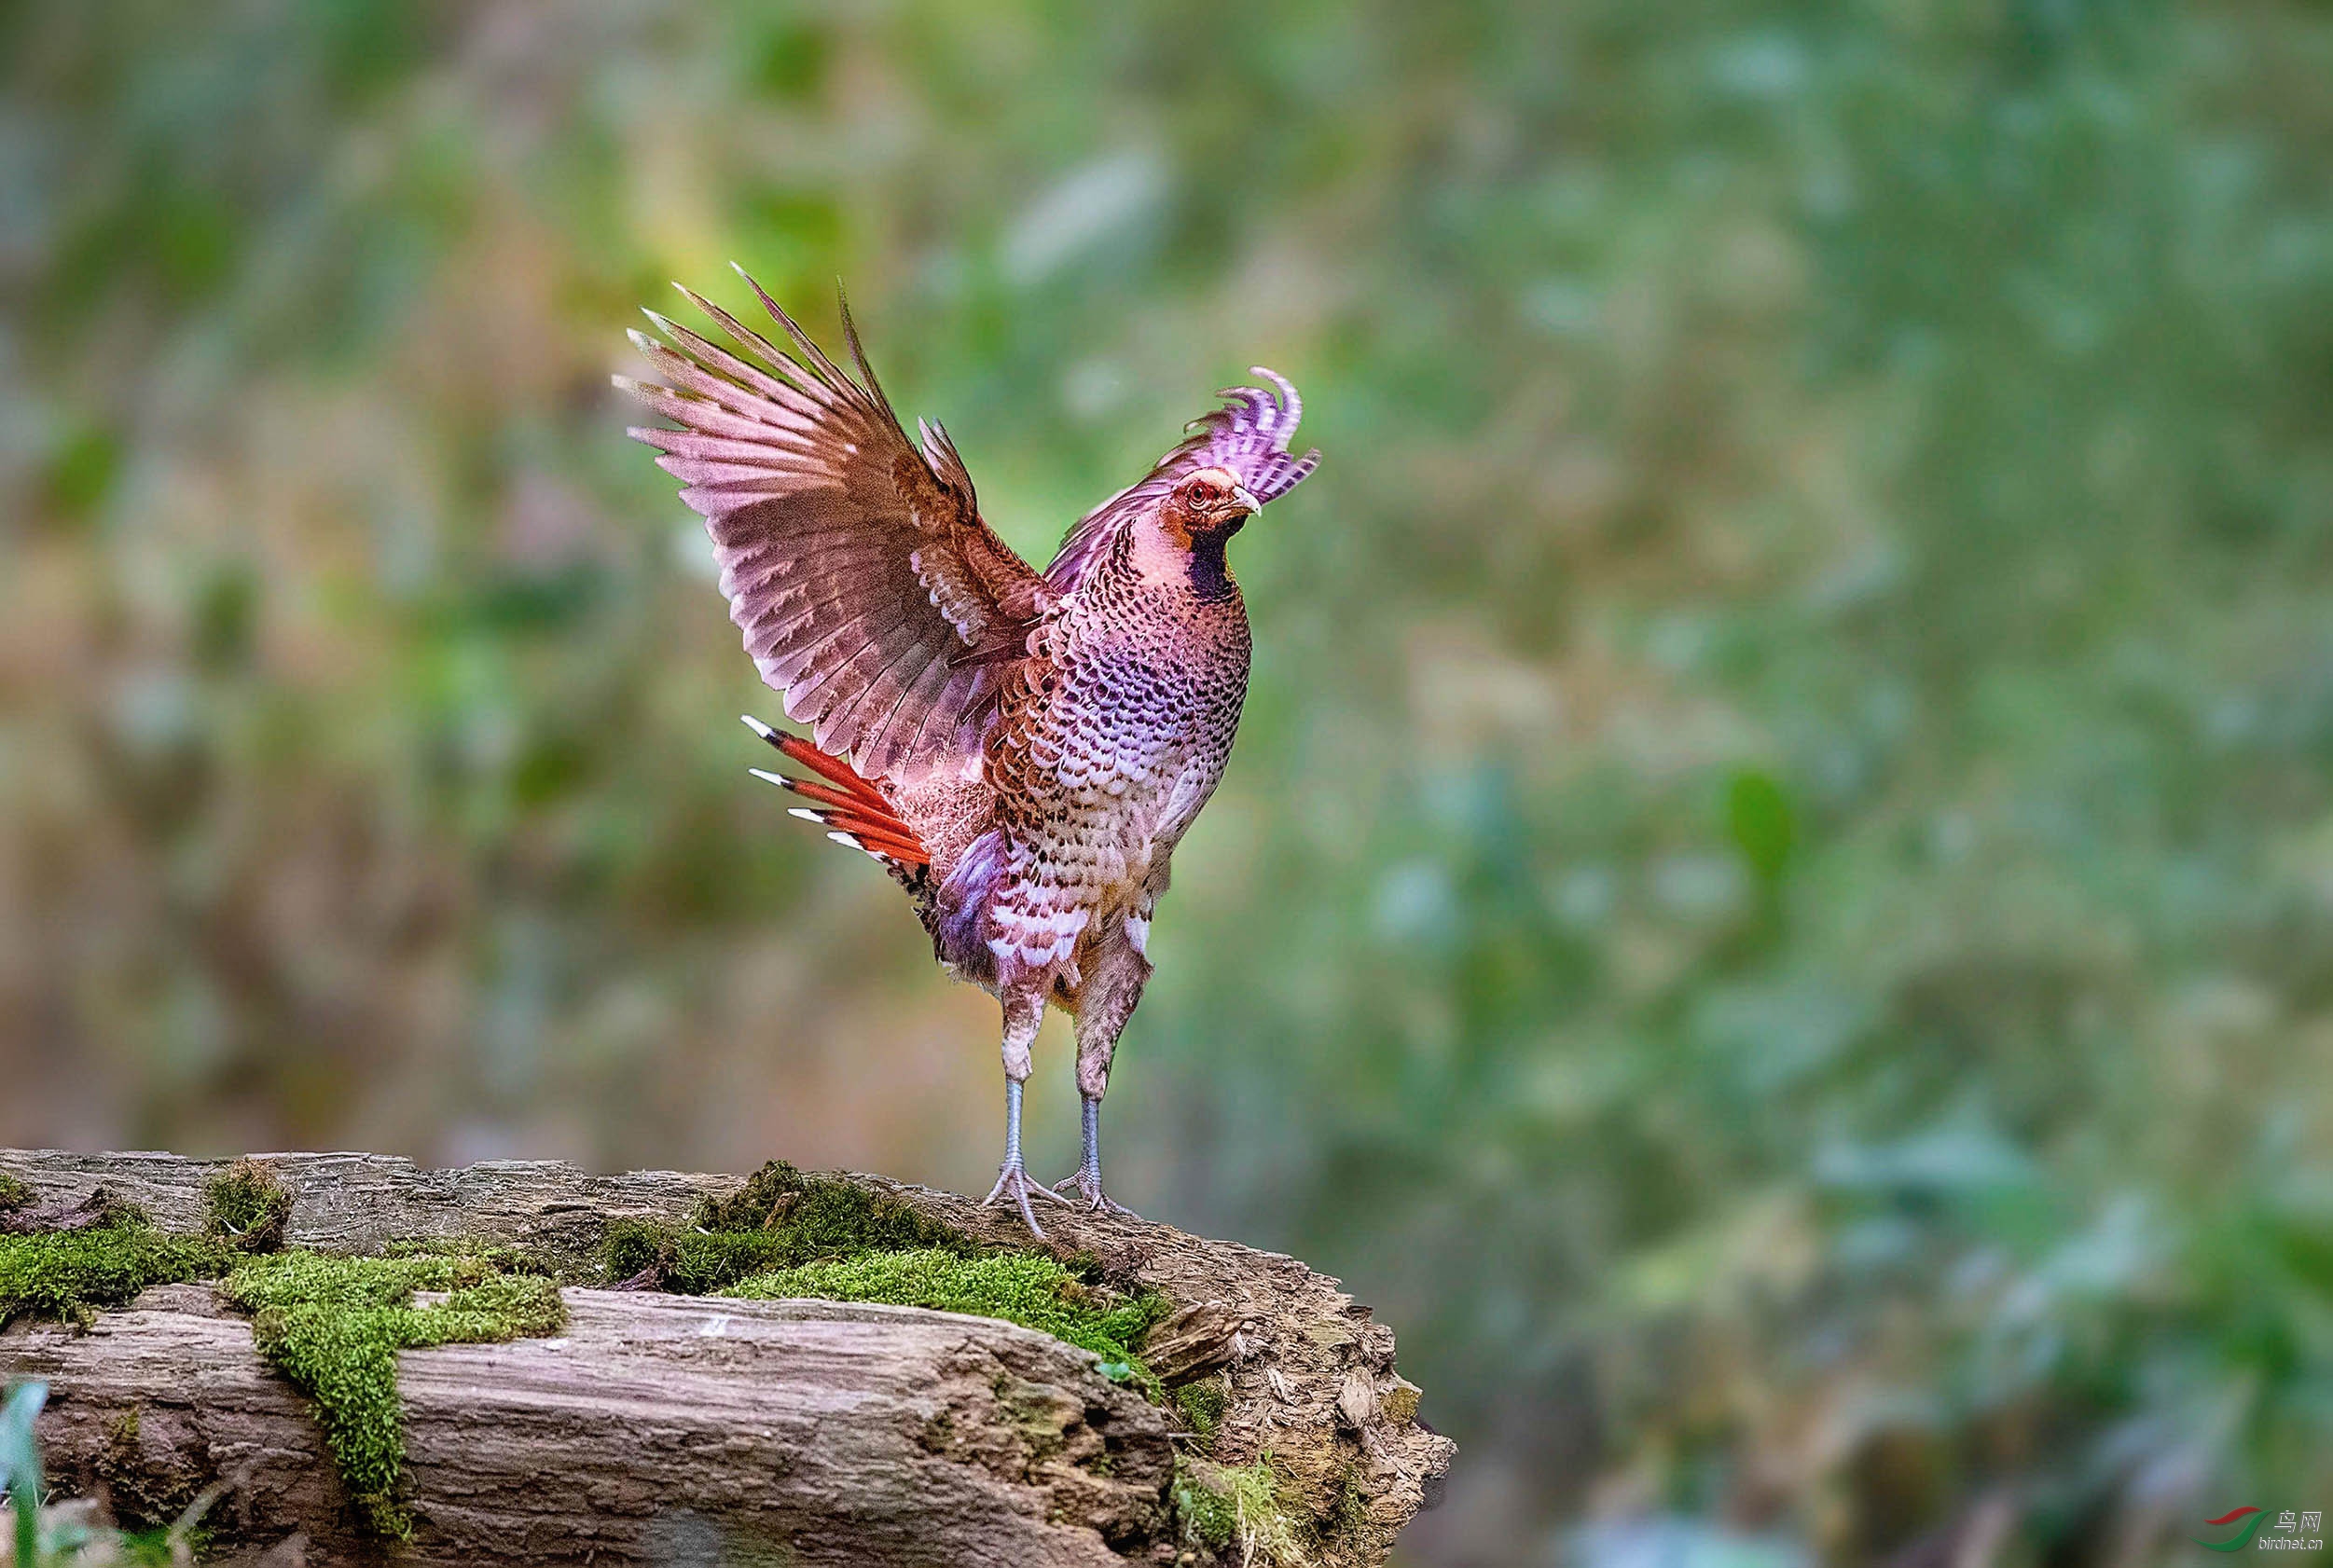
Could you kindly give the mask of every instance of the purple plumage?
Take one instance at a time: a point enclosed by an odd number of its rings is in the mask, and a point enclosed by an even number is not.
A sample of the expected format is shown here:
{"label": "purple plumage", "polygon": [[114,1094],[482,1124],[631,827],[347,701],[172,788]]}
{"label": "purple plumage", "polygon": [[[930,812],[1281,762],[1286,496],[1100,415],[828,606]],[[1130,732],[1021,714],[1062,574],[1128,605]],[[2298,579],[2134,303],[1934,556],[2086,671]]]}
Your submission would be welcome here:
{"label": "purple plumage", "polygon": [[809,743],[749,723],[819,779],[772,777],[814,803],[807,814],[882,862],[910,893],[943,963],[998,997],[1005,1016],[1007,1155],[990,1202],[1010,1200],[1036,1231],[1030,1198],[1061,1196],[1027,1179],[1018,1147],[1019,1104],[1033,1039],[1048,1001],[1075,1016],[1085,1157],[1065,1186],[1102,1208],[1097,1117],[1117,1040],[1151,971],[1146,938],[1174,848],[1213,792],[1229,754],[1249,678],[1249,627],[1224,547],[1249,517],[1309,475],[1318,455],[1288,450],[1303,407],[1292,385],[1259,367],[1274,391],[1236,387],[1143,477],[1079,521],[1041,576],[982,521],[969,473],[940,426],[919,423],[920,450],[891,413],[843,311],[855,381],[755,287],[797,353],[793,357],[691,293],[738,351],[651,315],[672,345],[633,335],[670,385],[618,381],[682,428],[636,430],[708,521],[734,618],[765,680],[813,735]]}

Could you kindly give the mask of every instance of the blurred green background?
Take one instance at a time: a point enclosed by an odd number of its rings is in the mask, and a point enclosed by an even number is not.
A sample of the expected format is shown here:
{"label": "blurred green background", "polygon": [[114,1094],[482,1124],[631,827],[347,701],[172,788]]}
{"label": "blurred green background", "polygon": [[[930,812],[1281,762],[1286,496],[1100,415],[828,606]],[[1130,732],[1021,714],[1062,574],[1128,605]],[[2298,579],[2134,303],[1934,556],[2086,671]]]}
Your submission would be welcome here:
{"label": "blurred green background", "polygon": [[[2191,6],[2067,0],[1581,0],[1567,7],[612,3],[16,2],[0,33],[0,1143],[228,1151],[297,1146],[737,1170],[774,1154],[981,1190],[999,1139],[994,1009],[942,977],[891,886],[782,816],[738,712],[775,714],[716,598],[701,530],[623,427],[624,329],[684,279],[738,307],[737,258],[831,337],[839,274],[901,411],[946,419],[999,529],[1034,557],[1255,361],[1297,379],[1325,465],[1235,551],[1257,628],[1256,688],[1224,789],[1183,851],[1109,1107],[1115,1191],[1153,1217],[1299,1253],[1379,1307],[1460,1466],[1404,1547],[1414,1566],[2195,1563],[2205,1517],[2333,1504],[2333,10],[2281,0]],[[1040,1047],[1034,1162],[1072,1163],[1075,1096],[1058,1022]]]}

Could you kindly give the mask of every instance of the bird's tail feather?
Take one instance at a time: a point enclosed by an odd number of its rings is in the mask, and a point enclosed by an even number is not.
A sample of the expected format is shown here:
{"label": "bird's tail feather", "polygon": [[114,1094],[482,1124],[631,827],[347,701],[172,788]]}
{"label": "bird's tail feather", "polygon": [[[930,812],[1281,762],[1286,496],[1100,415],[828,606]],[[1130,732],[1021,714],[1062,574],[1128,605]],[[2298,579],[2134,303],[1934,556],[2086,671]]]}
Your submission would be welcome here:
{"label": "bird's tail feather", "polygon": [[798,737],[779,732],[749,715],[742,721],[790,761],[828,781],[822,784],[761,769],[751,770],[757,777],[815,803],[808,808],[795,808],[791,814],[827,829],[829,838],[863,851],[904,874],[918,873],[929,867],[931,855],[918,834],[877,788],[859,775],[848,763]]}

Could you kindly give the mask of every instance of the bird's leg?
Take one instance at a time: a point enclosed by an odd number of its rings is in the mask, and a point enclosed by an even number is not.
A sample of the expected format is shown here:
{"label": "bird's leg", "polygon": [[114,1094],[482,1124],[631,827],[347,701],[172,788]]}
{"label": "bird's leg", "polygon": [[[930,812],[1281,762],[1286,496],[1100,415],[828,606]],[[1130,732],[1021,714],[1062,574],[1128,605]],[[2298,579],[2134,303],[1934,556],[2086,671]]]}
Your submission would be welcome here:
{"label": "bird's leg", "polygon": [[1075,1180],[1082,1190],[1089,1187],[1098,1191],[1100,1181],[1099,1131],[1101,1101],[1097,1098],[1086,1098],[1081,1095],[1082,1158]]}
{"label": "bird's leg", "polygon": [[983,1203],[986,1207],[1005,1200],[1014,1203],[1033,1235],[1041,1241],[1046,1238],[1035,1217],[1029,1198],[1038,1195],[1062,1204],[1068,1201],[1056,1191],[1033,1181],[1027,1174],[1020,1148],[1020,1121],[1025,1080],[1008,1079],[1006,1086],[1007,1123],[1005,1154],[998,1180]]}
{"label": "bird's leg", "polygon": [[1045,1236],[1036,1219],[1030,1201],[1032,1194],[1065,1203],[1059,1194],[1030,1180],[1026,1172],[1021,1148],[1021,1116],[1024,1086],[1031,1069],[1030,1050],[1042,1016],[1042,997],[1007,997],[1002,1052],[1006,1080],[1006,1148],[998,1181],[983,1203],[985,1207],[1007,1200],[1015,1206],[1033,1235],[1042,1241]]}
{"label": "bird's leg", "polygon": [[1082,1095],[1082,1156],[1080,1167],[1074,1176],[1056,1185],[1056,1190],[1072,1186],[1089,1208],[1135,1218],[1140,1218],[1135,1212],[1107,1196],[1102,1186],[1099,1151],[1100,1095]]}
{"label": "bird's leg", "polygon": [[1057,1190],[1073,1190],[1087,1209],[1140,1217],[1106,1195],[1102,1183],[1099,1150],[1100,1112],[1117,1041],[1140,996],[1151,970],[1139,939],[1147,933],[1147,920],[1130,921],[1098,947],[1077,997],[1077,1078],[1082,1102],[1082,1160],[1077,1173],[1056,1186]]}

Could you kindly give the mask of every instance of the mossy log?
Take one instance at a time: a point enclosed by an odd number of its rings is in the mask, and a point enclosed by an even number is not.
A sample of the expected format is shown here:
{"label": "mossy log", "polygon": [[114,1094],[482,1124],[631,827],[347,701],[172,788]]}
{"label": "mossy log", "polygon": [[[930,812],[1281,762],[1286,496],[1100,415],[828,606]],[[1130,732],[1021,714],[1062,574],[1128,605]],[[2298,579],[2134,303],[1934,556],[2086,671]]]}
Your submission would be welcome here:
{"label": "mossy log", "polygon": [[[1393,1335],[1329,1280],[1291,1259],[1113,1217],[1049,1212],[1053,1256],[1167,1303],[1139,1353],[1164,1405],[1072,1344],[1001,1321],[887,1304],[681,1296],[607,1277],[611,1223],[681,1225],[745,1188],[743,1176],[649,1172],[601,1177],[552,1162],[494,1162],[439,1172],[381,1155],[264,1155],[293,1200],[283,1245],[349,1255],[451,1239],[518,1249],[563,1280],[567,1324],[558,1337],[407,1350],[397,1357],[410,1541],[384,1544],[350,1506],[309,1402],[255,1351],[252,1321],[229,1312],[211,1284],[159,1285],[85,1326],[20,1320],[0,1333],[0,1380],[37,1376],[52,1387],[38,1430],[60,1489],[101,1495],[127,1520],[163,1519],[208,1486],[225,1489],[209,1519],[217,1541],[264,1546],[304,1534],[310,1561],[1013,1565],[1268,1561],[1346,1568],[1380,1563],[1449,1465],[1453,1445],[1416,1421],[1417,1390],[1395,1374]],[[78,1224],[99,1190],[167,1231],[200,1232],[218,1165],[165,1155],[0,1151],[0,1172],[31,1187],[17,1223]],[[973,1244],[1025,1249],[1016,1221],[952,1194],[847,1173],[833,1178],[905,1206]],[[1242,1483],[1194,1503],[1194,1477],[1237,1475]]]}

